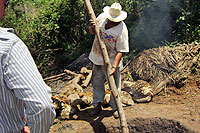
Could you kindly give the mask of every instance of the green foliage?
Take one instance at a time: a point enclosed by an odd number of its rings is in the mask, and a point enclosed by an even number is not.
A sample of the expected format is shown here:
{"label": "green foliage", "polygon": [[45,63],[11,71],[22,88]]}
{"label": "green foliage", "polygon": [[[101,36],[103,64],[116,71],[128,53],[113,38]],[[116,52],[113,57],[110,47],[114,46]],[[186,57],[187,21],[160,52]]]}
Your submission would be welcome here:
{"label": "green foliage", "polygon": [[[44,77],[49,75],[53,72],[59,72],[59,68],[64,68],[83,53],[90,51],[93,39],[93,37],[88,32],[89,19],[84,7],[84,0],[11,0],[7,10],[7,15],[4,20],[0,24],[3,27],[12,27],[15,29],[15,33],[22,39],[29,48],[33,56],[40,71]],[[195,41],[200,41],[200,1],[198,0],[124,0],[90,0],[97,17],[101,13],[104,6],[110,6],[113,2],[117,1],[121,3],[123,10],[127,11],[128,16],[125,22],[127,25],[129,32],[130,52],[124,55],[124,61],[126,62],[131,59],[133,59],[138,52],[144,49],[155,47],[162,45],[173,47],[184,42],[189,43]]]}
{"label": "green foliage", "polygon": [[15,31],[21,39],[26,41],[27,39],[28,41],[28,36],[30,36],[30,32],[29,34],[28,30],[27,26],[28,27],[26,16],[25,13],[25,8],[24,6],[20,6],[24,4],[23,0],[12,0],[11,2],[10,0],[9,9],[8,7],[7,12],[9,12],[5,18],[5,20],[1,22],[1,25],[3,25],[3,27],[12,27],[16,30]]}
{"label": "green foliage", "polygon": [[199,20],[200,12],[200,1],[198,0],[184,0],[182,3],[181,9],[182,11],[180,16],[177,20],[177,27],[176,31],[177,39],[178,39],[182,42],[186,43],[190,43],[195,41],[200,42],[200,18]]}
{"label": "green foliage", "polygon": [[[40,13],[37,18],[34,19],[34,24],[36,25],[33,25],[34,29],[37,29],[35,33],[34,32],[34,36],[35,42],[33,43],[38,45],[34,45],[35,49],[46,50],[56,50],[56,51],[52,53],[55,59],[51,58],[53,59],[53,64],[55,64],[59,67],[64,67],[66,66],[78,56],[80,56],[81,52],[84,53],[83,49],[85,49],[89,46],[85,44],[89,43],[88,42],[85,19],[84,13],[82,9],[83,9],[83,2],[82,2],[78,0],[50,0],[52,1],[48,1],[45,5],[47,5],[41,9],[40,8]],[[41,62],[40,57],[36,60],[38,60]],[[41,58],[44,59],[44,54]],[[41,64],[42,67],[45,64]],[[48,59],[48,64],[50,59]],[[37,52],[36,55],[38,55]]]}
{"label": "green foliage", "polygon": [[9,12],[2,24],[5,27],[14,27],[17,35],[22,39],[29,48],[33,56],[40,71],[43,75],[47,75],[58,68],[66,67],[69,63],[75,59],[83,53],[85,49],[87,49],[92,46],[88,44],[89,40],[88,37],[87,24],[85,21],[85,17],[84,6],[83,1],[75,0],[23,0],[19,1],[15,0],[11,0],[8,8]]}
{"label": "green foliage", "polygon": [[170,42],[166,40],[160,42],[163,42],[161,43],[168,47],[175,47],[181,44],[179,43],[181,42],[176,41],[172,42]]}

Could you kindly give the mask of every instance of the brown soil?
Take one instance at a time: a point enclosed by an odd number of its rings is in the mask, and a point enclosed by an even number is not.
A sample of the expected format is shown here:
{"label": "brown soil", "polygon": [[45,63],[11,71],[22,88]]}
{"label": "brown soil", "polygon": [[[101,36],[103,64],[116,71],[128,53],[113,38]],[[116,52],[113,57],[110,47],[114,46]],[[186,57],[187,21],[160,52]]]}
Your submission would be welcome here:
{"label": "brown soil", "polygon": [[[171,87],[166,88],[166,90],[153,97],[153,100],[149,103],[136,104],[136,103],[132,106],[128,106],[123,108],[124,110],[130,132],[175,132],[200,132],[200,100],[199,102],[200,96],[200,78],[194,78],[192,79],[188,79],[185,85],[179,88]],[[120,132],[120,120],[116,119],[112,116],[110,107],[104,108],[98,115],[94,117],[90,117],[89,114],[91,107],[87,107],[89,108],[83,109],[74,115],[73,120],[58,120],[57,118],[51,128],[51,133],[56,132],[62,133],[71,132],[91,133],[95,132],[99,133],[108,132]]]}

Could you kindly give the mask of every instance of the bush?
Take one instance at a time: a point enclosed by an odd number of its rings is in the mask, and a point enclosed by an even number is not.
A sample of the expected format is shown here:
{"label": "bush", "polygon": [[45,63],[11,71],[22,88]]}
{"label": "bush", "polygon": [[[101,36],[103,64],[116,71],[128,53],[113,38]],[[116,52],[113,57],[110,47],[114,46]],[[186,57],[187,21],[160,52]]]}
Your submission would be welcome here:
{"label": "bush", "polygon": [[43,76],[47,76],[53,72],[59,71],[58,68],[62,69],[68,65],[72,61],[84,52],[84,50],[92,45],[88,45],[89,39],[87,29],[87,24],[85,20],[85,16],[84,7],[83,1],[75,0],[33,0],[35,1],[27,0],[22,1],[12,0],[9,5],[9,12],[2,24],[5,27],[14,27],[17,35],[22,39],[29,48],[34,58],[39,69]]}
{"label": "bush", "polygon": [[[48,76],[52,74],[58,73],[74,60],[79,57],[82,53],[90,51],[93,39],[93,36],[88,35],[88,17],[84,7],[84,0],[10,0],[10,2],[7,15],[0,25],[4,27],[12,27],[15,29],[15,33],[23,40],[30,50],[40,71],[44,77]],[[146,1],[142,0],[121,0],[120,2],[124,10],[129,14],[125,21],[129,31],[130,52],[125,54],[125,61],[133,58],[141,50],[159,46],[162,45],[171,45],[175,46],[180,43],[186,42],[187,43],[200,40],[200,30],[199,26],[200,20],[197,16],[200,16],[200,1],[196,0],[191,1],[189,0],[178,0],[174,1],[170,0],[150,0]],[[101,13],[104,6],[113,4],[114,0],[91,0],[96,17]]]}

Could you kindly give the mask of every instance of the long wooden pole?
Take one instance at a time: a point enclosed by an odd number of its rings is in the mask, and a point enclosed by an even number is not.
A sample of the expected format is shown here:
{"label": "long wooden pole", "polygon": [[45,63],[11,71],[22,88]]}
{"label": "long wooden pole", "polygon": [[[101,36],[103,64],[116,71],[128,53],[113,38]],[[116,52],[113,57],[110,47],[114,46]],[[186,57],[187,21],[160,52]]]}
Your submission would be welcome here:
{"label": "long wooden pole", "polygon": [[[107,51],[105,44],[102,41],[100,37],[99,31],[99,27],[97,23],[96,22],[95,31],[96,35],[98,39],[102,54],[104,62],[104,63],[106,70],[106,75],[108,84],[114,98],[114,100],[116,104],[120,120],[120,123],[122,130],[123,133],[127,133],[129,132],[128,127],[126,120],[125,113],[124,113],[120,97],[118,94],[116,85],[114,79],[113,75],[110,75],[110,73],[112,66],[111,66]],[[95,23],[96,21],[96,17],[91,4],[90,1],[91,0],[84,0],[87,10],[91,18]]]}

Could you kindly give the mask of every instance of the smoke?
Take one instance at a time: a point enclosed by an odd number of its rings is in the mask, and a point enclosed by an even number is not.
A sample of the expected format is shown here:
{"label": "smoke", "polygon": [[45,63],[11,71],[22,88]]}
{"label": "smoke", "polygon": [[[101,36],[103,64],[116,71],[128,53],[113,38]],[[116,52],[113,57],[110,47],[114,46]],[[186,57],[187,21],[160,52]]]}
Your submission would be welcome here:
{"label": "smoke", "polygon": [[[173,30],[173,26],[175,25],[176,21],[172,16],[172,13],[171,8],[174,3],[171,2],[171,0],[158,0],[156,1],[145,6],[146,7],[142,9],[141,16],[139,16],[139,18],[137,22],[133,27],[132,29],[134,29],[130,32],[130,36],[132,47],[132,49],[137,49],[141,50],[149,48],[157,47],[164,44],[161,42],[169,42],[174,39]],[[178,4],[177,1],[176,4]]]}

